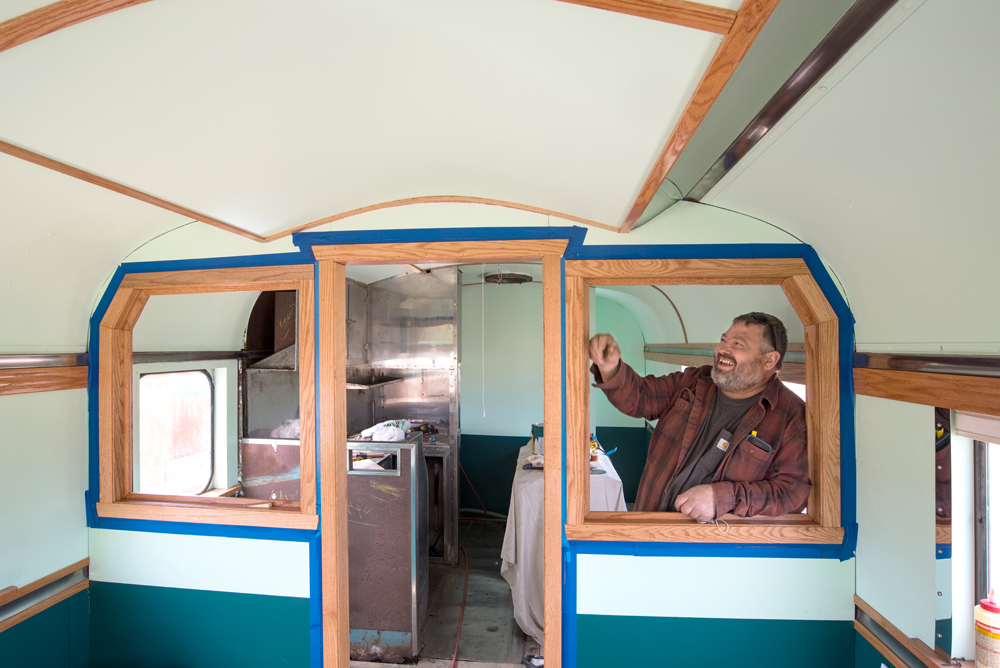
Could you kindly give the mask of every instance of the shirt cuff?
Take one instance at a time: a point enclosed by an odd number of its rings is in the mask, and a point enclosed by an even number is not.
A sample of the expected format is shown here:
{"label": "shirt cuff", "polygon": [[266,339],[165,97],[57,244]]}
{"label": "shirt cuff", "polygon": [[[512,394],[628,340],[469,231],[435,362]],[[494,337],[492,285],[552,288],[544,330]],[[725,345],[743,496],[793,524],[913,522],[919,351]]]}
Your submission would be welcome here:
{"label": "shirt cuff", "polygon": [[593,386],[598,388],[607,390],[615,388],[621,384],[623,375],[623,368],[624,364],[620,360],[617,372],[612,380],[607,382],[603,382],[603,377],[600,370],[597,365],[592,363],[590,370],[594,378]]}
{"label": "shirt cuff", "polygon": [[723,515],[732,511],[736,504],[734,486],[732,482],[714,482],[712,485],[715,496],[715,520]]}

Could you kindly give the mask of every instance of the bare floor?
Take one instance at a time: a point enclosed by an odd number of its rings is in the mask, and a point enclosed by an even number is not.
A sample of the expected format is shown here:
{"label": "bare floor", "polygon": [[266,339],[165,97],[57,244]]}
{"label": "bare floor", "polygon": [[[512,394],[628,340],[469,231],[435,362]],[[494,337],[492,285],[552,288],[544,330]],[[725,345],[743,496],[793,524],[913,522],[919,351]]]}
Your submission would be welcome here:
{"label": "bare floor", "polygon": [[[525,655],[542,654],[534,638],[526,637],[513,619],[513,604],[509,586],[500,574],[500,557],[506,525],[505,520],[491,520],[460,521],[459,528],[459,542],[468,553],[469,583],[456,668],[523,668],[521,661]],[[422,647],[419,662],[407,664],[403,668],[449,668],[454,651],[465,582],[465,556],[461,554],[458,566],[431,564],[429,576],[429,616],[421,641]],[[351,661],[351,668],[387,668],[404,665]]]}
{"label": "bare floor", "polygon": [[[489,664],[521,664],[524,648],[524,634],[513,620],[513,604],[509,586],[500,574],[500,556],[506,524],[503,520],[460,521],[459,530],[459,543],[468,552],[469,582],[458,659]],[[430,572],[429,618],[423,635],[421,659],[451,659],[454,652],[465,579],[465,555],[460,555],[459,566],[432,565]]]}

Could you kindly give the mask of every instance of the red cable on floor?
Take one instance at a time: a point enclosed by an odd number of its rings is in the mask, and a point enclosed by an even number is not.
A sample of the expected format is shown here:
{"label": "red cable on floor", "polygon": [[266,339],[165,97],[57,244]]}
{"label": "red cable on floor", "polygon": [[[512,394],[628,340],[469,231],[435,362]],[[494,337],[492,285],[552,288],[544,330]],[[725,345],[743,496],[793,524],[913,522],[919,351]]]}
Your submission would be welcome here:
{"label": "red cable on floor", "polygon": [[460,469],[467,482],[479,501],[483,509],[483,518],[488,518],[488,512],[483,502],[468,476],[460,462]]}
{"label": "red cable on floor", "polygon": [[451,668],[455,667],[459,645],[464,615],[468,585],[469,571],[468,556],[464,546],[460,546],[461,551],[465,556],[466,565],[465,566],[466,571],[465,578],[465,588],[463,594],[463,599],[461,609],[455,648],[451,665]]}

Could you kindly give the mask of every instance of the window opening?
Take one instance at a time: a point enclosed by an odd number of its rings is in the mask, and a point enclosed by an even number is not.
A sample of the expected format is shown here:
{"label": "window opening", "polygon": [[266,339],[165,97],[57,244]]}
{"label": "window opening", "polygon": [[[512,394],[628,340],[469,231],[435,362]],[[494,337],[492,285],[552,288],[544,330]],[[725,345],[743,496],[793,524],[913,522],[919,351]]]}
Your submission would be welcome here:
{"label": "window opening", "polygon": [[139,376],[139,493],[151,494],[195,495],[205,492],[211,484],[214,471],[214,388],[211,376],[205,369],[181,372],[150,373]]}

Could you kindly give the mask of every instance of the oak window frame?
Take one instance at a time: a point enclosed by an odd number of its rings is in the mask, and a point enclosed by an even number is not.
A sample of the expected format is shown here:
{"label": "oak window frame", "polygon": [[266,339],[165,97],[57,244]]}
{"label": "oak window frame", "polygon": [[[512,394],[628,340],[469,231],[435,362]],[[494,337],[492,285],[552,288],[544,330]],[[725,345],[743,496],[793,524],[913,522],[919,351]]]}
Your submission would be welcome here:
{"label": "oak window frame", "polygon": [[[311,264],[131,273],[124,276],[100,323],[98,371],[98,412],[99,497],[96,507],[97,517],[313,530],[317,529],[319,520],[316,511],[315,432],[314,268]],[[301,434],[300,438],[301,502],[274,502],[270,508],[252,508],[267,503],[259,499],[133,494],[133,330],[150,296],[296,289],[298,302],[298,358]]]}
{"label": "oak window frame", "polygon": [[[840,390],[838,318],[803,259],[732,259],[651,259],[569,260],[565,262],[566,356],[566,538],[572,541],[603,541],[780,544],[843,544],[845,531],[841,524],[840,437]],[[807,449],[812,486],[805,513],[770,517],[743,518],[728,514],[722,517],[730,526],[725,534],[714,523],[700,524],[680,512],[590,512],[589,453],[589,287],[608,285],[779,285],[805,327]]]}
{"label": "oak window frame", "polygon": [[[350,647],[349,608],[347,524],[346,333],[346,266],[353,264],[408,264],[466,262],[475,263],[514,263],[542,259],[543,274],[543,392],[545,432],[561,435],[563,427],[562,320],[561,296],[562,278],[561,261],[570,240],[566,238],[555,239],[442,241],[326,245],[318,241],[310,247],[318,263],[318,318],[317,344],[319,360],[320,440],[321,494],[325,504],[321,515],[322,551],[322,616],[324,665],[348,667]],[[546,640],[546,665],[562,666],[562,597],[563,593],[562,496],[563,471],[560,447],[553,447],[547,455],[548,464],[544,470],[544,625]]]}

